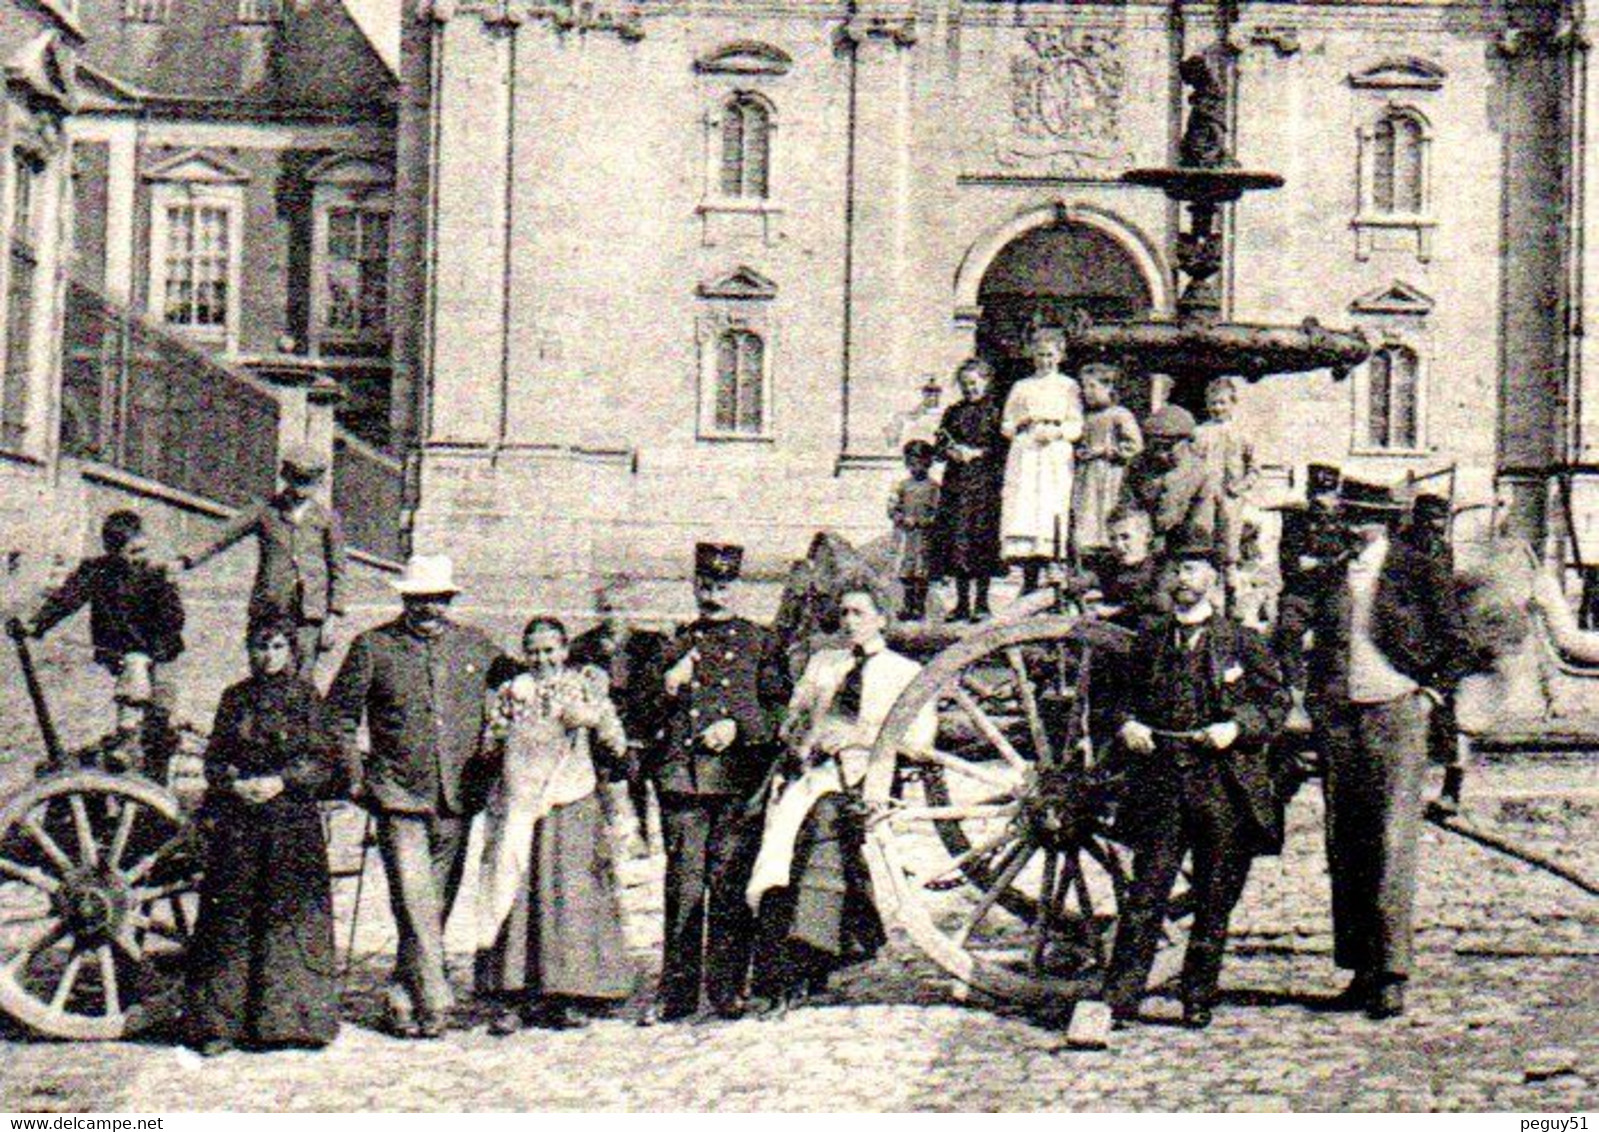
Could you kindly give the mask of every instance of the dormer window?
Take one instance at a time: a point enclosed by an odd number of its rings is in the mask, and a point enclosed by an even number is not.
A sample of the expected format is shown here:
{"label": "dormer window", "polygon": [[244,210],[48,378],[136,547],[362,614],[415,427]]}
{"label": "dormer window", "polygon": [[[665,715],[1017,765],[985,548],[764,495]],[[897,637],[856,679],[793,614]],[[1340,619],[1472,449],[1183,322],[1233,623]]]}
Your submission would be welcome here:
{"label": "dormer window", "polygon": [[240,24],[276,24],[281,20],[283,11],[281,0],[238,0],[237,19]]}
{"label": "dormer window", "polygon": [[169,0],[124,0],[123,16],[127,22],[162,23],[168,19],[169,12],[168,8]]}

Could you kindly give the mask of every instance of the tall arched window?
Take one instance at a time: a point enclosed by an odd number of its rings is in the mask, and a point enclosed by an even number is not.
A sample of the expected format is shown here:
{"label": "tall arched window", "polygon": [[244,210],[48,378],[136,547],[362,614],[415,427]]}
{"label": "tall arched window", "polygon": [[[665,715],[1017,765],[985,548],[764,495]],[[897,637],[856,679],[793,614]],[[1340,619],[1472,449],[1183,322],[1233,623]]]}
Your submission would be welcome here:
{"label": "tall arched window", "polygon": [[713,423],[716,433],[758,436],[764,432],[765,420],[764,390],[765,368],[765,341],[754,331],[739,328],[725,330],[718,336],[716,356],[716,380]]}
{"label": "tall arched window", "polygon": [[1390,344],[1376,350],[1368,363],[1366,419],[1366,440],[1369,447],[1376,449],[1414,450],[1420,446],[1419,365],[1417,354],[1409,346]]}
{"label": "tall arched window", "polygon": [[763,200],[768,198],[771,143],[771,109],[764,101],[750,94],[736,94],[724,105],[722,119],[721,193],[724,197]]}
{"label": "tall arched window", "polygon": [[1378,214],[1416,216],[1426,211],[1424,163],[1425,129],[1421,120],[1413,113],[1403,110],[1391,110],[1377,123],[1373,135],[1373,170],[1371,211]]}

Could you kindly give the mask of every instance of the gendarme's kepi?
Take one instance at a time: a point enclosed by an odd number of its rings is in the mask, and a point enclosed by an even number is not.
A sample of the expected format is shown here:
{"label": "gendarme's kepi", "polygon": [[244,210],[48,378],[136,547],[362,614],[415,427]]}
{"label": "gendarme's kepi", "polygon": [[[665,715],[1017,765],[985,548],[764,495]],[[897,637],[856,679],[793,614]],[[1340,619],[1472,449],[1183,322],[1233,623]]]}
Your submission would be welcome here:
{"label": "gendarme's kepi", "polygon": [[695,550],[695,573],[697,577],[726,582],[737,581],[742,571],[743,547],[727,544],[697,543]]}

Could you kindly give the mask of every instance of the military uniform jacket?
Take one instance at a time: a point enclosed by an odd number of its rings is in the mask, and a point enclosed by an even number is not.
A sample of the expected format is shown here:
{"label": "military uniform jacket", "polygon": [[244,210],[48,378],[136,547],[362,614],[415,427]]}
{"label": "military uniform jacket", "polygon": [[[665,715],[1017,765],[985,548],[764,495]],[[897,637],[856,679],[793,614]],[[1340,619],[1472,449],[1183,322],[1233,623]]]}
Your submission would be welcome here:
{"label": "military uniform jacket", "polygon": [[[761,784],[775,756],[776,716],[788,699],[789,683],[780,648],[772,631],[736,616],[723,620],[699,619],[681,629],[665,650],[663,665],[667,671],[693,649],[699,654],[692,681],[668,701],[666,739],[654,776],[660,792],[692,795],[747,796]],[[737,739],[725,751],[711,752],[699,738],[705,729],[724,718],[737,724]]]}
{"label": "military uniform jacket", "polygon": [[506,668],[501,651],[487,636],[475,629],[448,622],[433,637],[413,633],[400,618],[355,637],[330,691],[329,702],[343,729],[347,752],[354,752],[357,728],[365,717],[371,745],[362,770],[351,779],[364,782],[367,797],[377,810],[401,813],[455,815],[471,811],[473,800],[462,784],[468,764],[478,755],[486,718],[487,693]]}
{"label": "military uniform jacket", "polygon": [[210,545],[186,558],[190,568],[196,567],[252,534],[258,539],[260,556],[249,605],[250,621],[286,616],[300,622],[322,622],[331,614],[341,614],[347,561],[343,529],[338,515],[313,499],[306,502],[297,520],[290,519],[285,498],[280,495],[231,522]]}

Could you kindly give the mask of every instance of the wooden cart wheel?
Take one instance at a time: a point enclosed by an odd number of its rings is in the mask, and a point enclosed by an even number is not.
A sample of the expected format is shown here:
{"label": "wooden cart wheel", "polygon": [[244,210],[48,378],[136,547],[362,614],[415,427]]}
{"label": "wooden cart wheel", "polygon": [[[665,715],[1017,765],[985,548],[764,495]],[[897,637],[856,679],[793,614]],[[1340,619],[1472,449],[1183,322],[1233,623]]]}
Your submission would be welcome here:
{"label": "wooden cart wheel", "polygon": [[[1109,792],[1094,741],[1096,733],[1089,696],[1092,656],[1097,651],[1126,653],[1132,636],[1113,626],[1072,616],[1048,615],[991,627],[940,653],[903,693],[882,728],[864,787],[870,814],[865,848],[879,911],[937,963],[965,984],[1004,999],[1042,1003],[1099,995],[1113,940],[1116,908],[1126,894],[1128,853],[1115,839]],[[930,753],[908,751],[904,739],[914,720],[931,703],[939,713],[938,740]],[[1187,899],[1179,892],[1168,924],[1167,943],[1177,944]],[[1169,975],[1176,949],[1167,945],[1156,968],[1157,981]]]}
{"label": "wooden cart wheel", "polygon": [[46,1037],[106,1041],[126,1037],[170,1016],[178,1007],[182,957],[197,913],[199,861],[191,830],[175,796],[145,778],[79,770],[42,778],[0,807],[0,1010]]}

